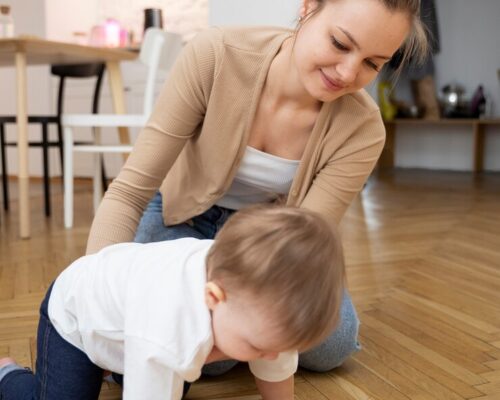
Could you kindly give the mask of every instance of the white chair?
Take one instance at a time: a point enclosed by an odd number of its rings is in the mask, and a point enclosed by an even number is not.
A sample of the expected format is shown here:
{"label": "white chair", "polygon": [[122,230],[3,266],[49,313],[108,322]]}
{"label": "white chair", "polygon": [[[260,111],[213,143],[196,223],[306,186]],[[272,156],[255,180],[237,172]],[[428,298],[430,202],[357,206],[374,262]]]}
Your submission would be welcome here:
{"label": "white chair", "polygon": [[[101,153],[130,153],[133,145],[107,145],[101,144],[100,135],[100,128],[109,127],[144,127],[151,113],[154,102],[154,96],[155,82],[158,70],[163,69],[169,69],[182,48],[182,40],[180,35],[155,28],[151,28],[146,31],[140,52],[139,60],[148,67],[142,114],[62,114],[62,124],[64,132],[64,223],[66,228],[71,228],[73,224],[73,153],[79,152],[88,153],[94,153],[93,200],[95,210],[97,209],[102,197],[101,162]],[[73,132],[74,127],[89,127],[94,129],[95,144],[75,144]]]}

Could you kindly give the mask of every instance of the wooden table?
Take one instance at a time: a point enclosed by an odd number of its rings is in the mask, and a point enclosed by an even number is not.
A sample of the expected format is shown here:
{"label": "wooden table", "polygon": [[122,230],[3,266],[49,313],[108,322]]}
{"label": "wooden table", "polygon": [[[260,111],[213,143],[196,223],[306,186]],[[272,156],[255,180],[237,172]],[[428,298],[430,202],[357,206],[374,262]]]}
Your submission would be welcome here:
{"label": "wooden table", "polygon": [[[17,93],[17,134],[19,161],[19,194],[20,234],[21,238],[30,238],[29,174],[28,169],[27,96],[27,78],[26,71],[27,65],[60,64],[94,63],[99,62],[106,63],[114,109],[115,113],[125,113],[125,104],[122,77],[119,62],[126,60],[132,60],[137,57],[137,53],[121,49],[100,48],[52,41],[31,37],[9,39],[0,39],[0,66],[10,66],[15,65],[16,69]],[[120,128],[120,140],[124,143],[129,143],[128,128]]]}
{"label": "wooden table", "polygon": [[473,163],[472,168],[475,173],[483,171],[484,155],[484,140],[485,128],[488,126],[500,126],[500,119],[452,119],[454,118],[433,120],[431,119],[396,119],[389,122],[385,122],[386,130],[386,141],[385,146],[379,161],[380,168],[392,168],[394,165],[394,161],[396,134],[396,126],[471,126],[473,137]]}

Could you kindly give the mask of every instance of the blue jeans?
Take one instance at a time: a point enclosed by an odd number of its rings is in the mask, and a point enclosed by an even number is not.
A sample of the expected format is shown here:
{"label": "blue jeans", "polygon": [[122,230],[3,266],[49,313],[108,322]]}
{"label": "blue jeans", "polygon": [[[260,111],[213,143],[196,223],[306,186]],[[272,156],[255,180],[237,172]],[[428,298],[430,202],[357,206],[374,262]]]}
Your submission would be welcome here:
{"label": "blue jeans", "polygon": [[103,373],[102,369],[92,363],[84,353],[69,343],[58,334],[48,317],[48,302],[52,287],[50,287],[41,305],[37,339],[37,350],[36,375],[29,370],[14,366],[10,366],[9,371],[0,381],[0,400],[87,400],[98,399],[101,386]]}
{"label": "blue jeans", "polygon": [[[190,222],[168,227],[163,224],[161,194],[157,193],[149,203],[139,224],[134,241],[144,243],[171,240],[186,237],[193,237],[201,239],[212,239],[224,224],[234,211],[217,206],[212,207],[204,213],[195,217]],[[301,354],[299,358],[299,363],[301,367],[318,372],[328,371],[340,365],[353,353],[359,350],[358,335],[359,321],[349,293],[345,290],[341,311],[341,320],[335,331],[319,346]],[[235,365],[237,361],[221,361],[204,366],[203,372],[208,375],[219,375],[226,372]]]}

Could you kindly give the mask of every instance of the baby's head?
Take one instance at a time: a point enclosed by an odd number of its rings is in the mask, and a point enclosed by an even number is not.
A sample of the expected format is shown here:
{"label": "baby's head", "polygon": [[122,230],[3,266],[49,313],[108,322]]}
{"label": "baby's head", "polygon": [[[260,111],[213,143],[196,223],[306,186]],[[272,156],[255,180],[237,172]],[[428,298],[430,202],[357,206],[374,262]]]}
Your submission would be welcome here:
{"label": "baby's head", "polygon": [[304,209],[279,207],[254,207],[236,212],[219,233],[207,257],[207,274],[206,299],[208,307],[212,310],[212,320],[215,344],[226,355],[237,360],[248,361],[261,358],[274,359],[281,352],[293,350],[303,351],[317,344],[332,332],[338,320],[344,284],[344,264],[341,242],[337,232],[317,214]]}

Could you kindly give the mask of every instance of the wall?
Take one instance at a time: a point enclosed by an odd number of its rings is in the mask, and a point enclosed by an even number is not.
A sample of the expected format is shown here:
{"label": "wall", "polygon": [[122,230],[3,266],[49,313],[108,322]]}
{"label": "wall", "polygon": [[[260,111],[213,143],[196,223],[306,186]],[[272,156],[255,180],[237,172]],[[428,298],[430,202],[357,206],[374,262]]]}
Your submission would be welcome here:
{"label": "wall", "polygon": [[45,0],[46,30],[46,38],[51,40],[72,42],[75,40],[73,32],[82,32],[87,33],[87,40],[92,26],[98,23],[99,19],[99,3],[107,3],[96,0],[87,0],[83,1],[73,0]]}
{"label": "wall", "polygon": [[298,12],[300,5],[300,0],[209,0],[209,21],[210,25],[275,25],[289,27],[294,27],[296,24]]}
{"label": "wall", "polygon": [[93,25],[103,23],[106,19],[111,17],[118,20],[124,28],[134,31],[134,37],[138,42],[142,36],[143,26],[143,8],[158,8],[162,9],[164,29],[182,34],[187,40],[198,31],[206,27],[208,23],[208,0],[108,0],[104,1],[94,0],[79,1],[75,0],[45,0],[47,13],[47,37],[52,39],[70,41],[74,40],[73,32],[78,31],[88,33]]}
{"label": "wall", "polygon": [[99,13],[100,18],[104,19],[109,16],[113,16],[118,19],[122,20],[140,36],[143,29],[143,8],[158,8],[162,9],[164,24],[165,29],[182,34],[187,39],[191,37],[198,31],[207,27],[208,21],[208,0],[115,0],[103,2],[100,6]]}

